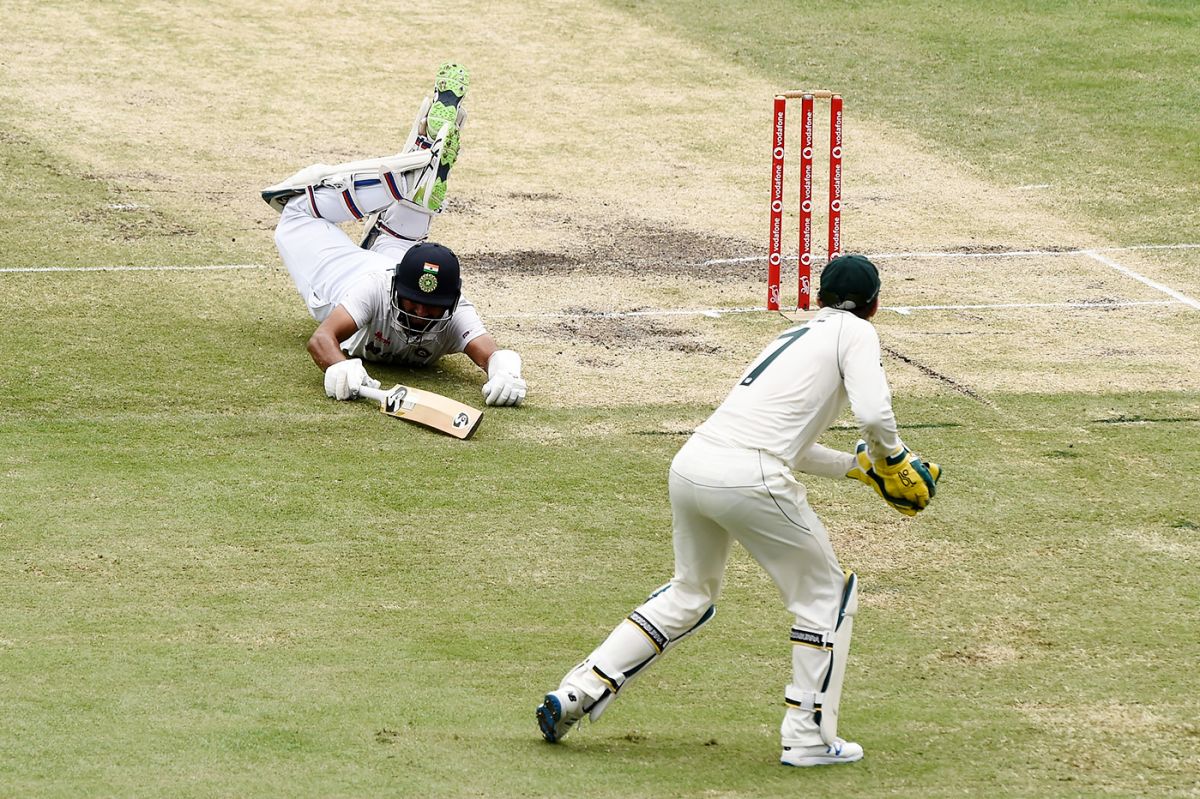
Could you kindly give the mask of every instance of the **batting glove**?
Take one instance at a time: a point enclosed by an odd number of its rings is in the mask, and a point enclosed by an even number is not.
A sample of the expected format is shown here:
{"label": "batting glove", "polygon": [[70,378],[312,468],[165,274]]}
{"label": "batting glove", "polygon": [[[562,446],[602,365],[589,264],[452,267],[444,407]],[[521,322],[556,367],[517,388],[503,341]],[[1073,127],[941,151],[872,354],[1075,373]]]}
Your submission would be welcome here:
{"label": "batting glove", "polygon": [[926,507],[936,492],[936,486],[941,474],[941,467],[935,463],[922,461],[919,456],[902,447],[898,452],[887,458],[873,463],[868,455],[865,441],[859,440],[855,450],[856,464],[846,476],[860,481],[872,487],[881,498],[897,511],[907,516],[914,516]]}
{"label": "batting glove", "polygon": [[498,350],[490,356],[488,363],[488,381],[481,387],[485,403],[490,406],[515,406],[520,404],[527,394],[527,383],[520,375],[522,364],[519,354],[511,350]]}
{"label": "batting glove", "polygon": [[324,386],[327,396],[339,400],[351,400],[357,398],[359,387],[364,385],[374,388],[380,388],[380,382],[369,377],[360,359],[349,359],[332,364],[326,369],[324,377]]}

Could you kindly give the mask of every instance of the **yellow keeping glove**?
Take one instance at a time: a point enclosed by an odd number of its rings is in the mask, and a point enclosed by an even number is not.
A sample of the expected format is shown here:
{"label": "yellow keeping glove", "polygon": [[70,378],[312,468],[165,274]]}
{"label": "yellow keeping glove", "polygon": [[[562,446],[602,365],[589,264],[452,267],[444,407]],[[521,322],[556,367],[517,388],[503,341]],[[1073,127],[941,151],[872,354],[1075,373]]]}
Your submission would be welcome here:
{"label": "yellow keeping glove", "polygon": [[907,516],[913,516],[926,507],[936,492],[936,484],[940,477],[941,467],[935,463],[922,461],[920,457],[904,448],[886,459],[873,463],[868,455],[865,441],[860,440],[856,447],[857,464],[846,475],[872,487],[881,498],[897,511]]}

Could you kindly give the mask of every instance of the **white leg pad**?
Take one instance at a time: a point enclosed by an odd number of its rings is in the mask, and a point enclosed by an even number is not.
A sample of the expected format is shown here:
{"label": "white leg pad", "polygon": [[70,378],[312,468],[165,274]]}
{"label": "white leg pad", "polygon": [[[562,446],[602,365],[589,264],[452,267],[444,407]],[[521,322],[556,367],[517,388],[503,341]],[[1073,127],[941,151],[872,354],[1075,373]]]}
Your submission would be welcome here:
{"label": "white leg pad", "polygon": [[425,134],[424,123],[434,98],[430,95],[426,95],[418,111],[401,152],[409,152],[413,150],[417,147],[417,141],[419,136]]}
{"label": "white leg pad", "polygon": [[[442,151],[452,130],[451,125],[444,125],[427,150],[418,151],[429,154],[429,164],[420,172],[415,174],[409,179],[406,192],[396,198],[400,203],[412,209],[428,215],[437,214],[440,209],[435,210],[429,207],[433,197],[435,184],[438,178],[438,172]],[[423,203],[414,198],[423,189]]]}
{"label": "white leg pad", "polygon": [[852,633],[854,615],[857,609],[857,579],[853,572],[847,572],[834,630],[816,631],[793,627],[791,633],[793,648],[793,682],[786,687],[785,698],[788,711],[785,715],[781,730],[784,745],[806,746],[816,743],[812,739],[818,735],[826,745],[832,745],[836,737],[840,698]]}
{"label": "white leg pad", "polygon": [[822,739],[827,745],[833,745],[836,738],[840,699],[852,634],[853,622],[858,607],[857,578],[853,572],[848,572],[842,601],[842,606],[833,638],[832,658],[822,691],[824,695],[816,719],[819,725]]}
{"label": "white leg pad", "polygon": [[697,623],[672,640],[637,610],[612,632],[606,641],[564,678],[563,685],[571,684],[595,700],[587,709],[591,720],[596,721],[616,697],[639,675],[681,641],[691,635],[715,615],[715,606],[709,606]]}
{"label": "white leg pad", "polygon": [[411,195],[416,185],[409,189],[407,173],[424,171],[432,166],[436,171],[436,160],[439,154],[431,149],[419,149],[414,151],[381,158],[362,160],[335,165],[315,164],[299,171],[285,180],[262,191],[263,200],[280,212],[291,197],[319,187],[327,187],[349,192],[351,201],[355,200],[355,181],[360,180],[377,180],[383,183],[395,201]]}

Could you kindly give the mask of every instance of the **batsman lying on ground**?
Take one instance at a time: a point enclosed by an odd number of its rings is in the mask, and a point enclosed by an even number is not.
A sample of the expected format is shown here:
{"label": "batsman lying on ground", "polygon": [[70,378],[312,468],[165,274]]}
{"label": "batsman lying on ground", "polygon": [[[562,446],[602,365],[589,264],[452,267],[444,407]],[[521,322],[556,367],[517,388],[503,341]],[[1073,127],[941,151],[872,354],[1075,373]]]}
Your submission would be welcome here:
{"label": "batsman lying on ground", "polygon": [[[881,361],[879,338],[870,320],[879,307],[880,282],[876,268],[866,257],[850,255],[833,259],[822,272],[819,299],[822,310],[806,324],[787,330],[761,352],[710,419],[700,425],[674,458],[669,475],[675,559],[675,575],[629,615],[586,659],[564,676],[558,688],[546,694],[535,714],[544,739],[558,743],[585,714],[594,720],[663,654],[712,619],[732,541],[739,541],[772,578],[794,620],[790,630],[792,678],[783,693],[786,709],[781,727],[782,763],[793,767],[851,763],[864,757],[861,745],[838,737],[838,709],[858,599],[856,575],[840,567],[824,526],[808,504],[807,493],[793,472],[863,481],[896,510],[911,517],[925,508],[935,494],[940,468],[913,455],[901,442]],[[839,452],[816,443],[849,402],[863,438],[854,452]]]}
{"label": "batsman lying on ground", "polygon": [[[486,405],[519,405],[528,389],[521,375],[522,361],[515,351],[500,348],[484,326],[472,303],[462,296],[459,260],[448,247],[426,241],[432,219],[443,207],[449,171],[456,161],[465,113],[462,102],[468,88],[468,74],[461,65],[444,64],[436,74],[434,94],[425,99],[401,152],[395,156],[331,166],[318,163],[261,192],[264,200],[281,213],[274,237],[279,253],[311,315],[320,323],[306,345],[313,360],[324,372],[325,394],[342,401],[357,398],[360,386],[380,387],[367,373],[362,360],[428,366],[447,354],[462,352],[488,374],[482,392]],[[355,244],[337,224],[364,220],[365,234],[361,245]]]}

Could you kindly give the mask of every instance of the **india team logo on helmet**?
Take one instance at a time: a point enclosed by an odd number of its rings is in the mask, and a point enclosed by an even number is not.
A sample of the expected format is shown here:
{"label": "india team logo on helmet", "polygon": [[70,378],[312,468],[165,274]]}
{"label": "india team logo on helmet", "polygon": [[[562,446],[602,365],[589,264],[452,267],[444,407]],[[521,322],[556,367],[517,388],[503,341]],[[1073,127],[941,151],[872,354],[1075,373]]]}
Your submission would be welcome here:
{"label": "india team logo on helmet", "polygon": [[392,327],[406,336],[410,343],[440,332],[448,326],[461,296],[461,279],[458,259],[451,250],[439,244],[428,242],[421,242],[408,249],[393,271],[391,285]]}
{"label": "india team logo on helmet", "polygon": [[426,262],[423,267],[423,271],[418,280],[418,287],[424,292],[430,294],[436,291],[438,285],[438,281],[437,277],[439,269],[439,264]]}

